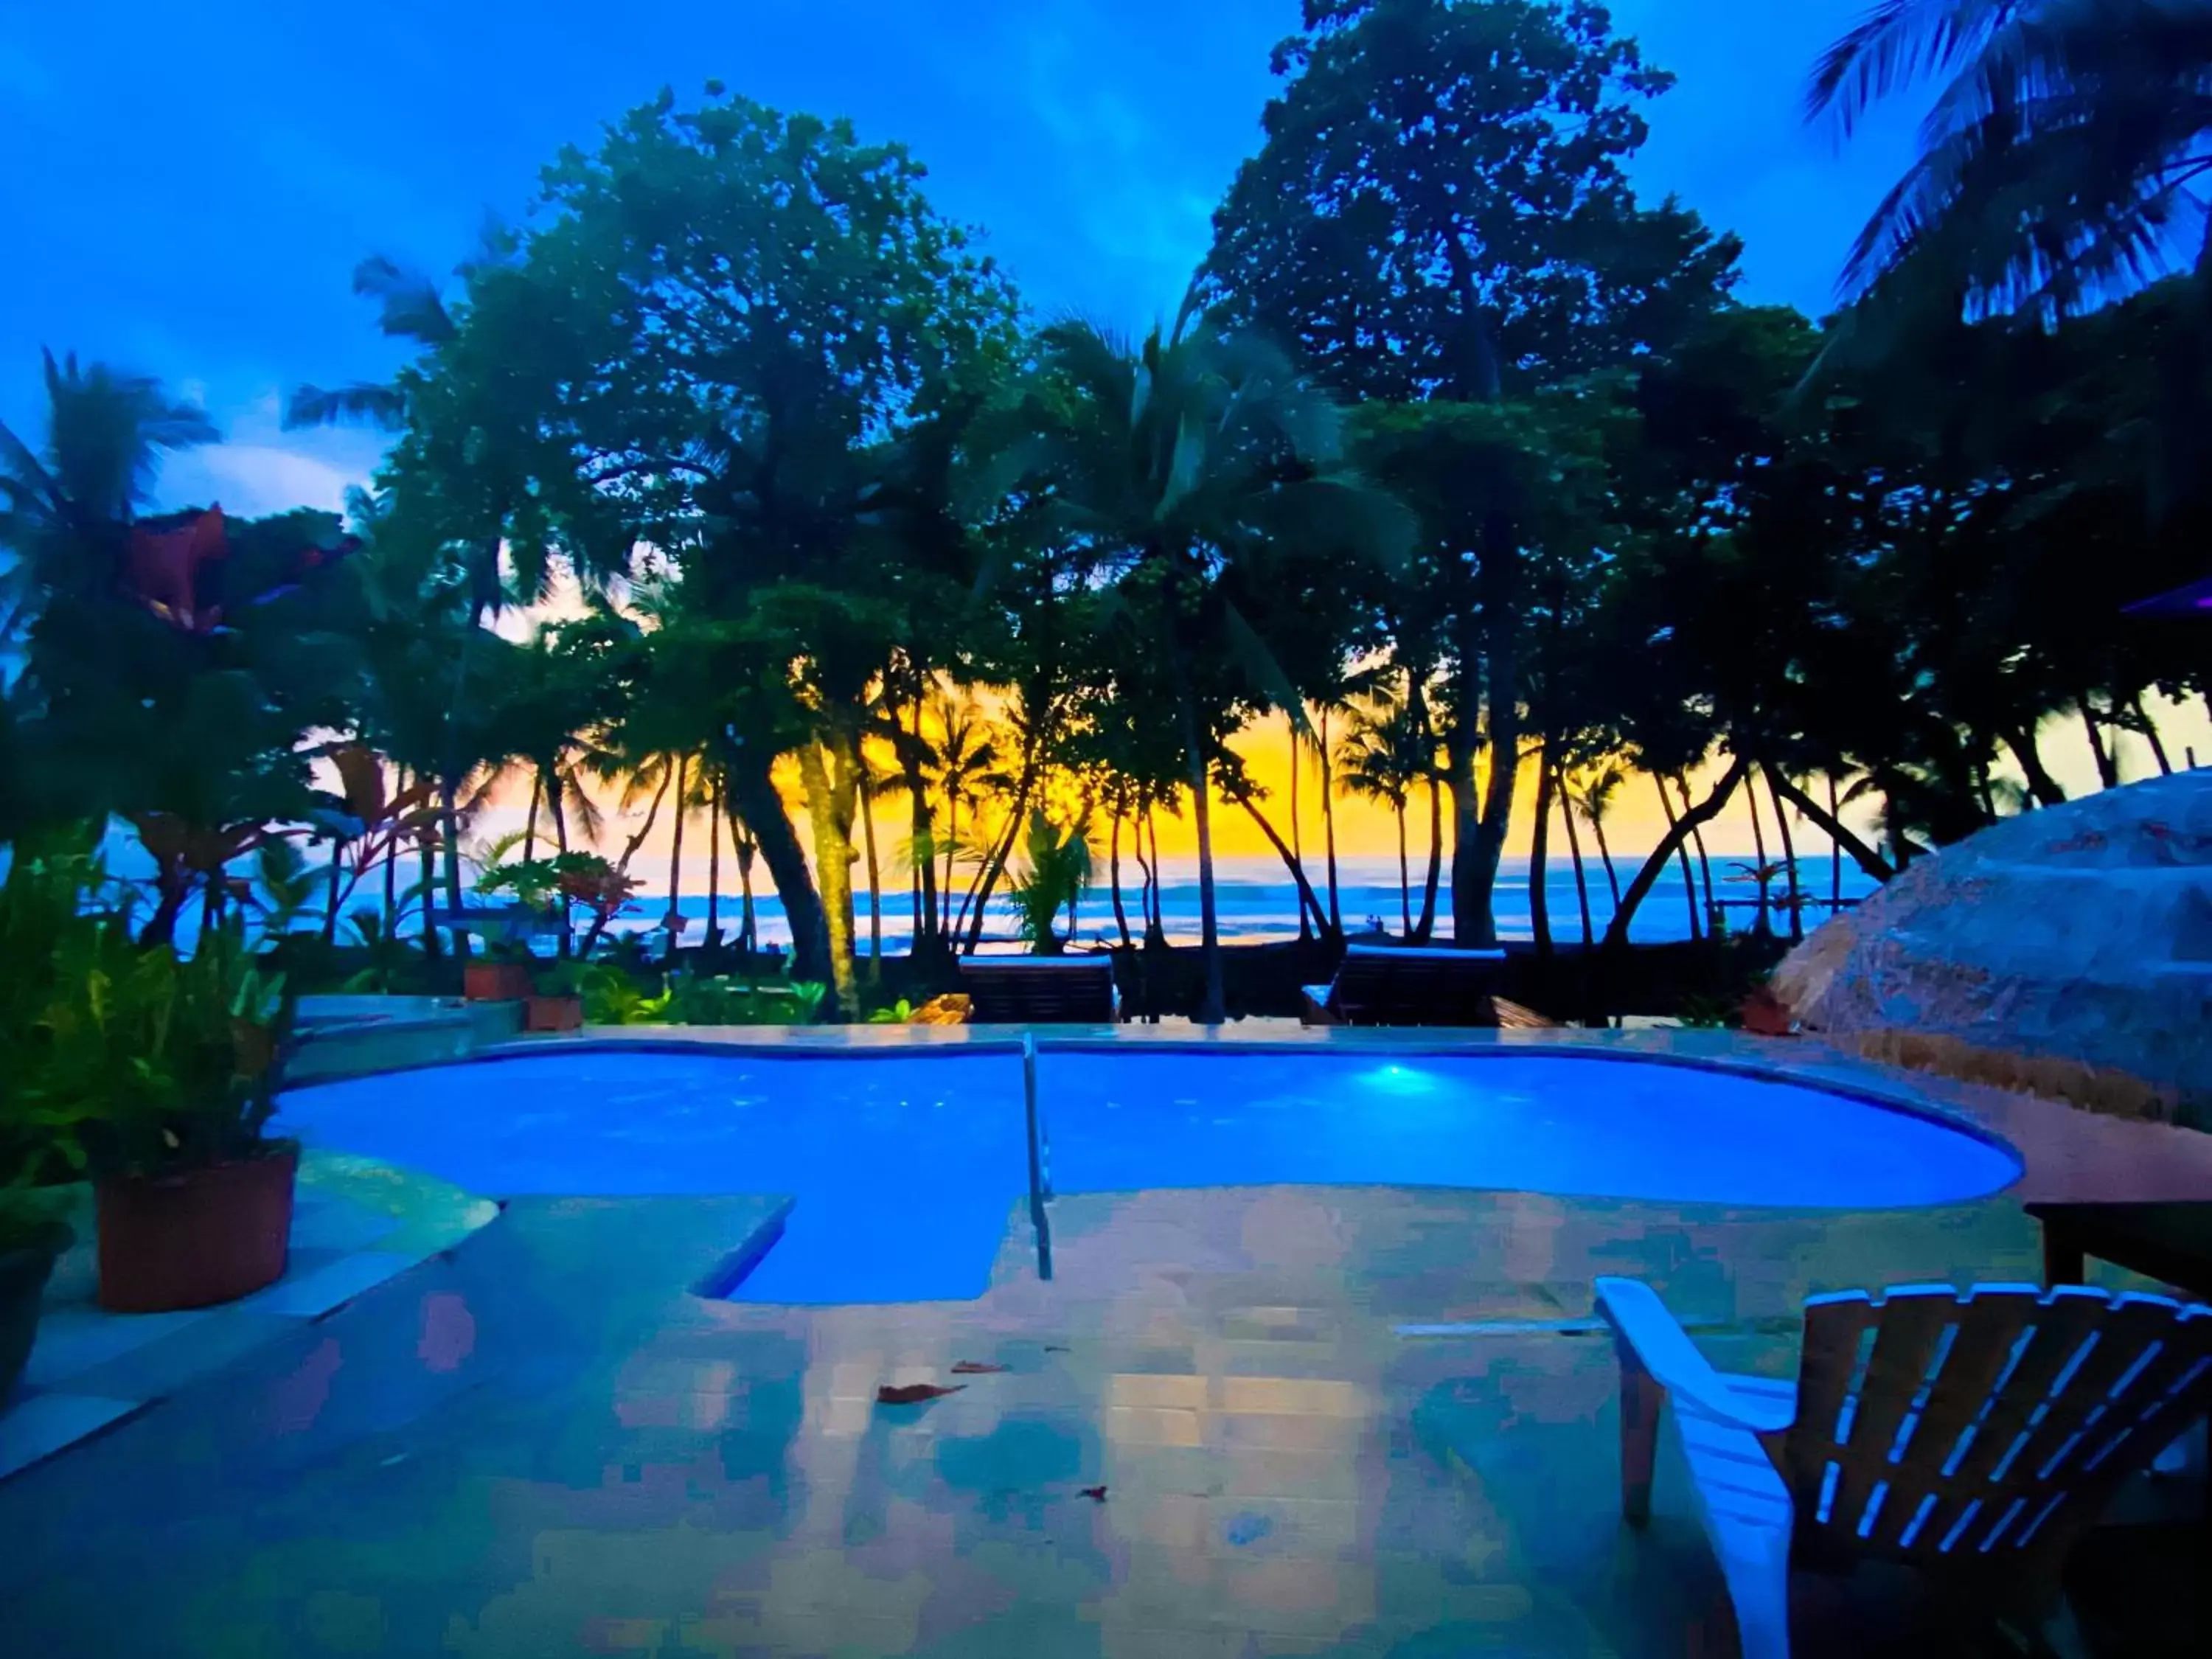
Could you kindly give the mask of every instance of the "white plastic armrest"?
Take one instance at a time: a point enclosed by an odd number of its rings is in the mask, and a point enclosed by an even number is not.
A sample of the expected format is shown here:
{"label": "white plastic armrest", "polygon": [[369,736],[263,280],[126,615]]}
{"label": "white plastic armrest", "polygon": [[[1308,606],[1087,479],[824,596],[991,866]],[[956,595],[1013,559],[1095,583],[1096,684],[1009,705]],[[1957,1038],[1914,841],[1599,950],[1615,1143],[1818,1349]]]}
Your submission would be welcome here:
{"label": "white plastic armrest", "polygon": [[1777,1433],[1790,1428],[1796,1414],[1793,1401],[1765,1400],[1735,1393],[1713,1368],[1650,1287],[1638,1280],[1600,1277],[1595,1282],[1597,1310],[1617,1337],[1625,1363],[1632,1358],[1674,1397],[1678,1408],[1689,1407],[1702,1416],[1755,1433]]}

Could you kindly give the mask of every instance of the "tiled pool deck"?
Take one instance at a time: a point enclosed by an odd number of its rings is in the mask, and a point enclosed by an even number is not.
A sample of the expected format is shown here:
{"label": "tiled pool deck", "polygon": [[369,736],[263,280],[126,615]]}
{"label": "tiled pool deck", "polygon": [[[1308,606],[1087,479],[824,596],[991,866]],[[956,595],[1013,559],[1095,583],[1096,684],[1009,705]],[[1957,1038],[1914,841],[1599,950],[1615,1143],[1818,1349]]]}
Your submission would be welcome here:
{"label": "tiled pool deck", "polygon": [[[1742,1056],[1812,1080],[1925,1093],[2014,1139],[2029,1164],[2021,1189],[1978,1204],[1905,1212],[1814,1214],[1395,1188],[1280,1188],[1060,1198],[1053,1206],[1055,1278],[1039,1284],[1018,1211],[990,1291],[974,1303],[785,1310],[700,1300],[686,1289],[767,1218],[771,1199],[515,1200],[495,1225],[0,1487],[0,1626],[9,1654],[726,1654],[1240,1659],[1272,1655],[1717,1655],[1717,1580],[1675,1470],[1662,1465],[1656,1522],[1639,1536],[1616,1520],[1613,1360],[1586,1323],[1596,1273],[1650,1277],[1723,1364],[1784,1374],[1808,1293],[1897,1280],[2034,1279],[2040,1263],[2020,1196],[2212,1195],[2212,1138],[2085,1117],[2065,1108],[1884,1074],[1811,1048],[1698,1033],[1648,1033],[1602,1042],[1706,1060]],[[2093,1540],[2084,1612],[2107,1652],[2203,1652],[2203,1579],[2160,1560],[2162,1533],[2130,1533],[2123,1547]],[[1961,1653],[1957,1637],[1892,1585],[1800,1583],[1802,1653]],[[803,1034],[808,1047],[992,1040],[896,1031]],[[878,1386],[921,1380],[965,1386],[927,1407],[878,1407]]]}

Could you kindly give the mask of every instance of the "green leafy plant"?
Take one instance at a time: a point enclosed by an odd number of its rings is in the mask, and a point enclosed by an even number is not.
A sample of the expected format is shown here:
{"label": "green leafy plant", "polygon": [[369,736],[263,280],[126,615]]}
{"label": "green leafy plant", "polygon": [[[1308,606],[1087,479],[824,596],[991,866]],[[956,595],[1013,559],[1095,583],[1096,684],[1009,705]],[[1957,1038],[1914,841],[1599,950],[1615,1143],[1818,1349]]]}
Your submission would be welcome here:
{"label": "green leafy plant", "polygon": [[533,994],[542,998],[567,998],[584,995],[590,970],[588,964],[571,959],[555,961],[538,967],[533,974]]}
{"label": "green leafy plant", "polygon": [[1085,820],[1062,828],[1040,809],[1032,811],[1026,830],[1026,866],[1010,886],[1009,896],[1017,914],[1017,933],[1042,955],[1059,955],[1066,942],[1055,929],[1055,921],[1063,910],[1071,914],[1091,879],[1092,863]]}
{"label": "green leafy plant", "polygon": [[422,955],[391,928],[389,918],[376,909],[365,907],[356,910],[348,920],[359,949],[367,955],[367,963],[343,981],[343,988],[349,993],[369,994],[401,994],[421,988],[423,965]]}
{"label": "green leafy plant", "polygon": [[52,1133],[56,1151],[70,1167],[104,1174],[147,1175],[235,1160],[262,1153],[291,1033],[295,1003],[284,976],[248,945],[244,919],[235,915],[203,936],[189,958],[166,943],[140,947],[108,916],[66,937],[56,962],[51,997],[34,1024],[35,1052],[27,1092],[32,1119]]}
{"label": "green leafy plant", "polygon": [[817,1017],[828,988],[820,981],[752,981],[725,976],[708,979],[682,977],[672,981],[673,1023],[691,1025],[767,1025],[811,1024]]}
{"label": "green leafy plant", "polygon": [[910,1021],[915,1011],[915,1006],[909,1000],[902,998],[894,1004],[874,1010],[867,1016],[867,1023],[874,1024],[902,1024]]}
{"label": "green leafy plant", "polygon": [[672,1023],[675,993],[665,984],[659,993],[648,993],[633,976],[619,969],[602,963],[586,965],[579,974],[586,1022],[594,1024],[634,1025]]}

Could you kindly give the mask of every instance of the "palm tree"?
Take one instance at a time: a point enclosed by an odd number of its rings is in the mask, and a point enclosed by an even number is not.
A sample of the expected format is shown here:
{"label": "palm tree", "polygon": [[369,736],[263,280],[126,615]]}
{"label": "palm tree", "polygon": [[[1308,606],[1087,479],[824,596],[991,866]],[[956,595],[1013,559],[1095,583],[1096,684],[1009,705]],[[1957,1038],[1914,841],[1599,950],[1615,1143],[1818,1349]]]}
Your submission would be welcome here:
{"label": "palm tree", "polygon": [[1571,811],[1578,812],[1593,830],[1616,910],[1620,905],[1621,894],[1616,867],[1611,854],[1604,827],[1613,799],[1626,782],[1626,771],[1618,761],[1608,760],[1579,780],[1567,780],[1563,787]]}
{"label": "palm tree", "polygon": [[0,548],[14,556],[0,599],[0,652],[12,647],[29,623],[40,590],[102,591],[123,578],[126,526],[149,501],[165,454],[219,441],[220,434],[199,406],[169,397],[157,380],[121,373],[100,362],[81,368],[74,354],[58,361],[50,351],[42,356],[48,431],[41,450],[0,423]]}
{"label": "palm tree", "polygon": [[978,808],[988,792],[1003,782],[997,738],[977,706],[969,701],[941,695],[934,700],[939,735],[932,767],[946,811],[943,878],[939,889],[939,933],[948,934],[953,925],[952,897],[955,860],[959,843],[961,807]]}
{"label": "palm tree", "polygon": [[[380,331],[389,337],[407,340],[428,351],[451,342],[458,331],[453,316],[429,277],[380,256],[373,256],[357,264],[353,275],[353,293],[377,302]],[[359,382],[329,390],[306,384],[294,390],[283,422],[289,429],[360,422],[393,432],[404,428],[408,412],[408,391],[403,380]]]}
{"label": "palm tree", "polygon": [[1413,928],[1407,816],[1414,787],[1433,769],[1424,764],[1422,735],[1408,703],[1379,693],[1366,704],[1350,705],[1350,728],[1337,744],[1334,769],[1337,787],[1345,793],[1384,803],[1391,808],[1395,819],[1404,936],[1410,939]]}
{"label": "palm tree", "polygon": [[2212,7],[2201,0],[1881,0],[1820,59],[1808,90],[1808,113],[1833,118],[1846,134],[1870,105],[1926,78],[1943,82],[1922,129],[1920,157],[1885,198],[1859,237],[1845,270],[1846,290],[1858,295],[1911,260],[1930,259],[1936,286],[1989,310],[2031,312],[2046,319],[2091,308],[2200,257],[2182,232],[2198,228],[2203,179],[2212,173],[2212,106],[2203,90],[2212,77]]}
{"label": "palm tree", "polygon": [[1340,410],[1273,346],[1229,331],[1201,309],[1194,286],[1170,329],[1156,329],[1135,349],[1092,324],[1068,321],[1047,329],[1037,342],[1042,368],[1020,420],[1039,436],[1014,453],[1029,465],[1014,470],[1047,483],[1060,530],[1091,559],[1129,611],[1156,632],[1179,726],[1197,836],[1204,983],[1199,1020],[1217,1024],[1225,1018],[1211,817],[1216,710],[1202,707],[1195,667],[1237,659],[1287,707],[1296,696],[1224,589],[1224,579],[1261,562],[1275,544],[1368,550],[1410,542],[1409,526],[1394,502],[1365,487],[1345,465]]}
{"label": "palm tree", "polygon": [[1092,857],[1088,841],[1088,819],[1083,817],[1066,827],[1054,823],[1042,808],[1033,808],[1025,836],[1026,866],[1008,889],[1016,912],[1018,933],[1042,956],[1061,955],[1066,942],[1055,932],[1054,921],[1063,909],[1069,914],[1070,936],[1073,935],[1075,907],[1092,876]]}

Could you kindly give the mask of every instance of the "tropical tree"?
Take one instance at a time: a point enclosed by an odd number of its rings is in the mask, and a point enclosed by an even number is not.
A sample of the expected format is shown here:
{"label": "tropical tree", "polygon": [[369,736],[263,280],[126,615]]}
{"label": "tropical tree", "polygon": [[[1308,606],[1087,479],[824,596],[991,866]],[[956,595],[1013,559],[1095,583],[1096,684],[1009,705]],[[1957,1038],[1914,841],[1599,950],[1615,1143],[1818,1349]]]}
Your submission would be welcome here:
{"label": "tropical tree", "polygon": [[1407,533],[1395,503],[1366,485],[1346,464],[1336,404],[1271,346],[1206,315],[1194,287],[1170,327],[1155,330],[1134,349],[1091,324],[1070,322],[1046,329],[1037,342],[1041,369],[1018,412],[1041,436],[1019,450],[1007,481],[1048,492],[1057,530],[1088,557],[1117,596],[1107,621],[1156,643],[1175,714],[1198,842],[1203,993],[1198,1018],[1211,1024],[1224,1018],[1211,814],[1213,776],[1243,711],[1274,704],[1303,720],[1297,697],[1264,645],[1251,613],[1255,598],[1305,590],[1310,580],[1291,574],[1301,562],[1335,562],[1329,556],[1395,554]]}
{"label": "tropical tree", "polygon": [[1425,780],[1433,783],[1433,766],[1425,750],[1426,738],[1407,702],[1384,693],[1372,696],[1366,703],[1352,705],[1349,728],[1338,743],[1334,768],[1337,786],[1344,793],[1379,802],[1391,808],[1395,822],[1404,936],[1410,939],[1414,930],[1407,818],[1413,793]]}
{"label": "tropical tree", "polygon": [[2100,307],[2161,275],[2202,261],[2212,115],[2203,92],[2212,71],[2212,6],[2197,0],[1882,0],[1822,57],[1808,88],[1808,113],[1848,133],[1871,105],[1926,79],[1942,83],[1921,132],[1921,155],[1885,198],[1856,240],[1843,278],[1847,294],[1863,295],[1886,275],[1917,264],[1939,290],[1985,311],[2026,313],[2047,322]]}
{"label": "tropical tree", "polygon": [[[1058,956],[1075,932],[1075,906],[1091,880],[1092,860],[1087,818],[1080,817],[1066,824],[1056,823],[1042,807],[1031,811],[1024,835],[1024,865],[1009,889],[1019,936],[1041,955]],[[1068,915],[1069,934],[1064,939],[1057,930],[1057,920],[1064,911]]]}

